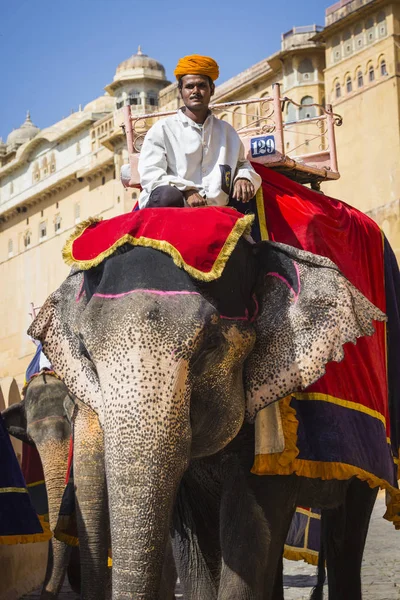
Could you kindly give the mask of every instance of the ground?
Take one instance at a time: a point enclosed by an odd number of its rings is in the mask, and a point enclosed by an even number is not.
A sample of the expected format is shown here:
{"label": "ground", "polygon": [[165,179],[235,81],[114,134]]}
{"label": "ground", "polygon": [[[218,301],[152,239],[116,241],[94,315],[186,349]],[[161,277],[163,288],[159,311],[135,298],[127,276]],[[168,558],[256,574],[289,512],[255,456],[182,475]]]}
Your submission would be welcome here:
{"label": "ground", "polygon": [[[393,526],[382,518],[385,511],[385,501],[384,494],[380,492],[372,516],[364,558],[362,574],[363,590],[363,600],[400,600],[400,570],[398,566],[398,560],[400,556],[400,531],[396,531]],[[284,570],[285,600],[308,600],[312,588],[315,583],[315,568],[302,562],[285,561]],[[80,600],[65,584],[58,600]],[[24,597],[24,600],[38,600],[40,596],[39,590]],[[183,599],[181,594],[177,593],[176,598]]]}

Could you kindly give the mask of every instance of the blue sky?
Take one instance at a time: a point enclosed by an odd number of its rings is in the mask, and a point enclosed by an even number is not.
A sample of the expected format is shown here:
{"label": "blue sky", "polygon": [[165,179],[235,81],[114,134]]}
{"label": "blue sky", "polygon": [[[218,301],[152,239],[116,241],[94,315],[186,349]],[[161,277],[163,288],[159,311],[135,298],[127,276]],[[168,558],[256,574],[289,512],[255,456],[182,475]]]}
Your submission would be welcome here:
{"label": "blue sky", "polygon": [[188,4],[175,0],[35,0],[0,0],[0,70],[1,82],[0,107],[0,135],[5,139],[10,131],[24,121],[27,109],[31,111],[32,121],[41,128],[47,127],[101,94],[105,85],[111,82],[118,64],[137,51],[138,43],[144,52],[164,64],[168,78],[172,81],[174,68],[179,56],[194,53],[211,55],[219,63],[221,74],[219,84],[278,50],[280,46],[280,35],[294,26],[314,24],[323,25],[325,9],[333,0],[281,0],[277,2],[266,0],[251,3],[245,0],[207,0]]}

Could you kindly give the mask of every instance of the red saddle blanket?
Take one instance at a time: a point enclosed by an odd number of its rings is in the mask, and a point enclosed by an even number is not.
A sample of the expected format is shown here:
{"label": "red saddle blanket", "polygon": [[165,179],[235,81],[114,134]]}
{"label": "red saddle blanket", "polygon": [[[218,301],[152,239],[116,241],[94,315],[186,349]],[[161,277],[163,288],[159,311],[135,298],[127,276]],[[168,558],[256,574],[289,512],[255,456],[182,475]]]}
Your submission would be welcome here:
{"label": "red saddle blanket", "polygon": [[225,265],[240,238],[250,227],[254,217],[241,215],[238,211],[228,207],[205,207],[200,210],[193,210],[189,208],[149,209],[136,211],[106,220],[91,219],[78,227],[67,242],[63,250],[63,256],[66,263],[85,270],[98,265],[119,247],[127,243],[139,246],[150,247],[165,252],[171,256],[177,266],[185,269],[192,277],[204,281],[211,281],[221,276]]}

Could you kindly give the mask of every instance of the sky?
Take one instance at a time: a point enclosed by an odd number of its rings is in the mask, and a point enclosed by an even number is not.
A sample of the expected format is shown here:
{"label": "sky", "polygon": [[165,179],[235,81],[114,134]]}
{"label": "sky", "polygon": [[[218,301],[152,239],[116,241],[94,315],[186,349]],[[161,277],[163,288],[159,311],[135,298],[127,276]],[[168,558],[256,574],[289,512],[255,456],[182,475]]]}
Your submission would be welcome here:
{"label": "sky", "polygon": [[246,0],[202,0],[189,4],[176,0],[0,0],[0,135],[4,141],[12,129],[21,126],[29,109],[33,123],[42,129],[51,125],[105,92],[103,87],[111,82],[118,64],[136,52],[140,43],[143,52],[165,65],[167,78],[171,81],[177,60],[182,56],[195,53],[212,56],[219,63],[221,75],[217,83],[221,83],[280,49],[280,35],[295,26],[315,24],[323,25],[325,9],[333,0],[263,0],[251,3]]}

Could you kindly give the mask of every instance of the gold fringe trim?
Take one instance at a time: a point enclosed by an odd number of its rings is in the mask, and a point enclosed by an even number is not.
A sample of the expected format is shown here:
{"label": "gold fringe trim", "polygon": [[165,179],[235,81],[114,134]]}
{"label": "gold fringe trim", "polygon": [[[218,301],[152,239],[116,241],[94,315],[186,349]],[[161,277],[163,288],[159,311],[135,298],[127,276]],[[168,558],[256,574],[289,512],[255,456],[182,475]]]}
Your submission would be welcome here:
{"label": "gold fringe trim", "polygon": [[38,515],[39,520],[43,530],[43,533],[27,534],[4,536],[0,536],[0,545],[10,545],[23,544],[45,542],[52,538],[52,533],[47,522],[44,517]]}
{"label": "gold fringe trim", "polygon": [[289,546],[285,544],[284,549],[284,558],[293,561],[297,561],[302,560],[307,563],[316,566],[318,565],[318,560],[319,552],[307,549],[300,549],[295,547]]}
{"label": "gold fringe trim", "polygon": [[62,532],[58,532],[56,528],[56,530],[54,534],[55,539],[73,547],[78,547],[79,545],[79,539],[76,537]]}
{"label": "gold fringe trim", "polygon": [[281,453],[256,455],[251,472],[257,475],[287,475],[294,474],[310,478],[345,480],[355,476],[361,480],[366,481],[371,488],[379,487],[389,492],[389,499],[386,513],[383,517],[392,522],[396,528],[400,530],[400,490],[394,487],[386,481],[360,468],[348,464],[335,462],[322,462],[306,460],[296,458],[299,453],[297,446],[297,434],[298,422],[295,409],[290,406],[291,397],[287,397],[279,402],[285,443],[285,450]]}
{"label": "gold fringe trim", "polygon": [[256,194],[256,204],[258,217],[259,221],[260,235],[262,241],[269,240],[269,236],[266,221],[265,209],[262,185],[261,185]]}
{"label": "gold fringe trim", "polygon": [[0,488],[0,493],[28,493],[28,491],[26,488],[10,487],[6,487],[4,488]]}
{"label": "gold fringe trim", "polygon": [[62,252],[64,261],[71,266],[75,266],[83,270],[89,269],[98,265],[106,258],[113,254],[117,248],[129,242],[132,246],[148,247],[161,251],[170,255],[174,263],[178,268],[182,268],[193,278],[200,281],[209,282],[219,278],[223,271],[226,263],[243,234],[250,232],[252,224],[254,220],[254,215],[246,215],[237,220],[226,240],[220,252],[213,265],[212,269],[208,272],[203,272],[187,264],[178,250],[171,244],[163,240],[156,240],[144,237],[136,238],[127,233],[119,239],[109,248],[101,253],[93,259],[85,261],[76,260],[73,255],[73,243],[91,223],[85,222],[80,225],[80,230],[73,233],[65,245]]}
{"label": "gold fringe trim", "polygon": [[72,250],[73,242],[80,237],[87,228],[91,225],[102,221],[102,218],[91,217],[84,221],[77,226],[66,242],[62,250],[62,254],[63,258],[67,265],[73,266],[78,263],[74,260]]}

